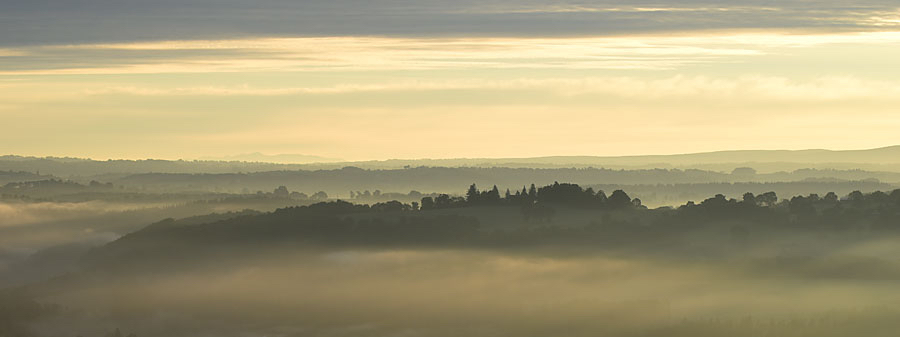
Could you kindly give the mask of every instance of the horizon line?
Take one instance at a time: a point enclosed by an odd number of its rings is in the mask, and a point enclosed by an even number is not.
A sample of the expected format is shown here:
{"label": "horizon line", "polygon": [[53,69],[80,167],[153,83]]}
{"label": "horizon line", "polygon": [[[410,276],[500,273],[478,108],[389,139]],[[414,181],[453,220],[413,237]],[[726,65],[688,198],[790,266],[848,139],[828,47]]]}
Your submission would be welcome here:
{"label": "horizon line", "polygon": [[[208,157],[218,157],[208,155],[195,158],[169,158],[135,157],[130,158],[120,157],[95,158],[89,157],[80,157],[68,155],[30,155],[7,153],[9,154],[0,154],[0,158],[11,157],[42,159],[66,159],[96,161],[170,161],[207,162],[229,162],[262,163],[289,165],[313,165],[317,164],[330,165],[345,163],[366,163],[400,161],[438,161],[461,160],[517,160],[563,158],[607,158],[611,159],[618,158],[660,157],[685,156],[735,152],[807,152],[811,151],[834,152],[856,152],[891,149],[900,147],[900,144],[869,148],[845,149],[841,150],[818,148],[792,149],[741,149],[670,153],[662,154],[597,155],[552,155],[517,157],[447,157],[443,158],[433,157],[347,160],[336,158],[331,158],[315,154],[286,153],[268,154],[260,152],[255,152],[218,156],[222,159],[212,159]],[[320,157],[324,159],[340,159],[335,161],[312,162],[302,163],[293,163],[261,161],[231,160],[224,158],[241,156],[259,154],[267,157],[286,156],[299,156]]]}

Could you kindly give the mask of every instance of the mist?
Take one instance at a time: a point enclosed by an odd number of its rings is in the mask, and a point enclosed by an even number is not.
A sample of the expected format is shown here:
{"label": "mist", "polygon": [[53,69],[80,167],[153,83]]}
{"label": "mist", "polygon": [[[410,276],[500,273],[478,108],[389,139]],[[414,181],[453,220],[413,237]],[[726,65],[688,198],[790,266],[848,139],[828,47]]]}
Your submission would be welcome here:
{"label": "mist", "polygon": [[[4,310],[6,334],[29,336],[306,336],[518,336],[573,335],[646,336],[797,335],[842,336],[858,333],[886,337],[895,331],[900,313],[892,308],[900,298],[895,284],[900,275],[900,229],[896,228],[900,191],[799,196],[779,200],[775,193],[745,193],[740,201],[717,195],[697,203],[651,209],[619,189],[608,195],[565,182],[505,195],[471,186],[464,197],[426,196],[414,206],[395,201],[366,204],[332,201],[260,211],[228,212],[161,220],[135,229],[112,229],[89,245],[50,247],[6,267],[3,297],[11,306]],[[18,210],[18,214],[47,209],[77,209],[73,206],[38,203]],[[41,225],[33,219],[6,228],[25,228]],[[80,210],[97,212],[98,203],[85,203]]]}
{"label": "mist", "polygon": [[44,298],[67,308],[51,319],[36,324],[45,335],[101,334],[116,328],[149,336],[459,336],[544,336],[553,334],[639,336],[711,336],[724,332],[743,333],[770,331],[779,335],[808,334],[839,336],[850,332],[884,336],[898,324],[888,317],[898,317],[892,306],[900,297],[893,283],[878,279],[832,279],[789,273],[783,275],[731,266],[725,261],[693,262],[635,256],[540,256],[484,251],[437,250],[336,251],[299,254],[289,251],[272,252],[227,268],[171,274],[120,277],[104,275],[78,281],[65,295]]}

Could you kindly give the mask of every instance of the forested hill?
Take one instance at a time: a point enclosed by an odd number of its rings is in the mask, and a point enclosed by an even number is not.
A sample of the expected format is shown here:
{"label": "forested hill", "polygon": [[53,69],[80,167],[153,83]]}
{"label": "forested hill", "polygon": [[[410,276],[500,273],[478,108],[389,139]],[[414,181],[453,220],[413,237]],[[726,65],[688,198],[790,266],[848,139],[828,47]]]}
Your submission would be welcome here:
{"label": "forested hill", "polygon": [[337,201],[281,209],[270,213],[222,217],[213,222],[167,220],[126,236],[93,251],[85,258],[85,265],[97,268],[140,266],[220,259],[231,254],[283,247],[473,247],[493,249],[528,246],[561,245],[591,250],[626,249],[635,244],[649,251],[664,250],[674,254],[696,253],[697,245],[682,240],[688,236],[715,228],[725,236],[712,240],[744,244],[752,237],[765,238],[783,231],[853,238],[860,232],[900,235],[900,190],[865,194],[857,192],[841,197],[834,194],[798,196],[782,200],[773,192],[756,195],[748,192],[739,200],[717,195],[698,203],[689,203],[676,208],[649,209],[620,189],[608,194],[566,183],[555,183],[507,194],[495,189],[481,190],[472,185],[465,197],[440,196],[423,198],[420,202],[405,204],[396,201],[366,205]]}

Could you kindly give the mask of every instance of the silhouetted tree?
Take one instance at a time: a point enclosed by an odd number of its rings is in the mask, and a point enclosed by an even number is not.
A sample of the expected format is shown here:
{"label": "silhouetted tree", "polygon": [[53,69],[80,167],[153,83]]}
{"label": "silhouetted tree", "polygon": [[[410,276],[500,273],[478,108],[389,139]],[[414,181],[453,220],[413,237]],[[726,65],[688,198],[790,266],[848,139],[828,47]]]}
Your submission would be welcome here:
{"label": "silhouetted tree", "polygon": [[644,208],[643,204],[642,206],[642,201],[638,198],[634,198],[631,202],[633,207],[638,208]]}
{"label": "silhouetted tree", "polygon": [[274,196],[282,198],[286,198],[290,196],[290,194],[287,188],[287,187],[282,185],[282,186],[277,187],[273,192]]}
{"label": "silhouetted tree", "polygon": [[769,207],[776,205],[778,198],[775,192],[772,191],[757,195],[756,200],[757,204],[764,206]]}
{"label": "silhouetted tree", "polygon": [[609,197],[607,201],[608,206],[613,209],[623,209],[628,208],[632,206],[631,199],[623,190],[615,190]]}
{"label": "silhouetted tree", "polygon": [[485,193],[483,200],[485,204],[494,205],[495,205],[499,204],[501,199],[498,187],[495,184],[492,189],[489,191]]}
{"label": "silhouetted tree", "polygon": [[608,200],[607,196],[604,191],[600,190],[595,194],[594,198],[597,202],[597,205],[601,207],[605,206]]}
{"label": "silhouetted tree", "polygon": [[435,198],[434,207],[437,208],[447,208],[451,207],[451,198],[449,195],[445,194],[440,194],[439,196]]}
{"label": "silhouetted tree", "polygon": [[744,194],[743,193],[742,200],[745,204],[752,205],[756,205],[756,198],[753,193],[748,192]]}
{"label": "silhouetted tree", "polygon": [[328,197],[327,193],[323,191],[318,191],[320,192],[317,192],[310,197],[313,200],[327,200],[328,198]]}
{"label": "silhouetted tree", "polygon": [[850,203],[851,206],[857,207],[861,207],[864,202],[864,196],[860,191],[856,190],[847,195],[847,199]]}
{"label": "silhouetted tree", "polygon": [[423,197],[421,200],[421,209],[424,210],[429,210],[434,209],[435,202],[433,198],[431,197]]}
{"label": "silhouetted tree", "polygon": [[476,186],[477,185],[473,183],[469,188],[466,193],[466,200],[469,204],[474,205],[478,204],[479,202],[479,196],[480,198],[479,192]]}

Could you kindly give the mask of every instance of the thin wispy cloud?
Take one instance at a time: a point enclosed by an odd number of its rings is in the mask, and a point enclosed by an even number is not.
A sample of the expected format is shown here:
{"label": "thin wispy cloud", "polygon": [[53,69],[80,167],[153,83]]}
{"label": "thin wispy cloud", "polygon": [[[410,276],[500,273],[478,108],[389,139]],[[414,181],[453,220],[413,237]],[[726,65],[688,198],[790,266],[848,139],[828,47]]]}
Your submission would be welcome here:
{"label": "thin wispy cloud", "polygon": [[900,43],[900,32],[864,33],[819,35],[754,34],[723,34],[688,36],[598,37],[572,38],[422,38],[418,39],[373,37],[298,38],[270,38],[227,40],[192,40],[29,47],[8,50],[9,56],[0,58],[0,75],[201,73],[218,72],[267,71],[368,71],[458,69],[615,69],[648,70],[677,69],[686,65],[732,62],[740,58],[784,52],[773,48],[797,48],[833,44]]}
{"label": "thin wispy cloud", "polygon": [[751,46],[731,45],[702,45],[680,42],[676,39],[569,38],[559,39],[511,39],[489,38],[454,39],[352,38],[268,38],[264,39],[206,41],[176,41],[141,43],[54,46],[20,49],[21,57],[0,60],[4,67],[0,74],[85,74],[256,71],[412,70],[417,69],[490,68],[615,69],[672,69],[685,64],[711,62],[726,57],[756,55],[762,53]]}
{"label": "thin wispy cloud", "polygon": [[25,56],[26,54],[23,50],[5,49],[0,49],[0,57],[21,56]]}
{"label": "thin wispy cloud", "polygon": [[377,84],[343,84],[330,86],[265,88],[246,85],[236,86],[207,86],[164,88],[129,86],[111,86],[82,90],[83,94],[89,96],[120,95],[153,96],[280,96],[303,95],[348,95],[364,93],[409,93],[429,91],[437,92],[442,91],[475,90],[486,92],[534,91],[550,93],[559,97],[574,97],[586,95],[603,95],[646,100],[689,99],[746,101],[762,100],[801,101],[872,100],[900,101],[900,82],[866,80],[848,76],[831,76],[799,81],[784,77],[751,75],[734,78],[716,78],[704,76],[688,76],[679,75],[668,78],[652,79],[632,77],[535,78],[523,78],[507,80],[478,79],[435,81],[424,80],[406,81],[394,81]]}

